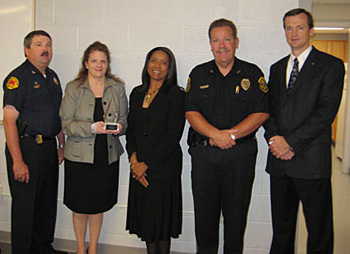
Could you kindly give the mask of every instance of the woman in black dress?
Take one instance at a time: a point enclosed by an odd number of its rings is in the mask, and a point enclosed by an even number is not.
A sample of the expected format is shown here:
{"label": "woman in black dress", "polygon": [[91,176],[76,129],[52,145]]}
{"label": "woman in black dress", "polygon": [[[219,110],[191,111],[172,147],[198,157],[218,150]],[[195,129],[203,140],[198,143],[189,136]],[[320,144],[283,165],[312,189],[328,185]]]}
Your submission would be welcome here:
{"label": "woman in black dress", "polygon": [[170,253],[170,237],[176,238],[181,234],[182,222],[182,199],[181,184],[182,162],[182,152],[179,142],[182,136],[185,121],[184,112],[184,91],[178,86],[175,57],[168,48],[158,47],[151,50],[147,55],[142,74],[142,85],[135,87],[130,96],[130,108],[128,120],[127,142],[126,146],[129,157],[131,173],[130,178],[126,229],[132,234],[136,234],[141,240],[146,241],[148,253]]}
{"label": "woman in black dress", "polygon": [[[119,136],[125,133],[127,125],[127,102],[123,81],[111,74],[110,67],[110,54],[107,46],[99,42],[95,42],[85,50],[80,71],[76,79],[67,84],[60,111],[64,133],[67,135],[64,154],[65,158],[65,175],[64,204],[73,211],[73,221],[77,244],[77,253],[82,254],[86,252],[85,245],[85,240],[87,224],[89,224],[90,239],[88,253],[93,254],[97,253],[97,244],[100,233],[104,212],[112,208],[117,202],[119,174],[119,157],[124,152],[119,140]],[[108,129],[106,123],[113,123],[108,126],[118,127],[114,130]]]}

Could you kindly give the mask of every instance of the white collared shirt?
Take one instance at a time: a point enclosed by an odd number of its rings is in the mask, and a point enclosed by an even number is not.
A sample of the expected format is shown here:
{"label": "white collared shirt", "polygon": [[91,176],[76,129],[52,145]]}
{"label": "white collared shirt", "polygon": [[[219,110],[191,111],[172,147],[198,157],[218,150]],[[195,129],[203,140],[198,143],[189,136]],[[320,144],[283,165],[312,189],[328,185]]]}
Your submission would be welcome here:
{"label": "white collared shirt", "polygon": [[[291,73],[293,68],[294,60],[296,58],[291,52],[288,62],[286,72],[286,87],[288,87],[288,85]],[[298,64],[299,71],[301,70],[306,60],[312,49],[312,48],[311,44],[306,50],[297,57],[298,58],[299,66]]]}

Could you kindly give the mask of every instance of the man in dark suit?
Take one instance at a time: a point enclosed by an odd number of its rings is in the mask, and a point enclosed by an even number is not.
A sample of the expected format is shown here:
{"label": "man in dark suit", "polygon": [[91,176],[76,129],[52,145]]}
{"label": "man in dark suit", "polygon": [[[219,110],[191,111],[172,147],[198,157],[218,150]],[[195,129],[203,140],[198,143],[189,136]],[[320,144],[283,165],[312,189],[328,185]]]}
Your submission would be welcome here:
{"label": "man in dark suit", "polygon": [[317,50],[310,45],[310,38],[314,33],[312,15],[304,9],[293,9],[285,14],[283,20],[286,39],[291,48],[291,54],[272,65],[270,72],[269,86],[270,90],[270,117],[264,125],[266,131],[265,137],[269,144],[270,151],[268,156],[267,171],[270,175],[273,237],[270,253],[294,253],[295,232],[299,201],[302,203],[308,232],[307,253],[333,253],[333,224],[331,182],[331,125],[336,115],[340,102],[343,88],[344,68],[343,62],[339,59]]}

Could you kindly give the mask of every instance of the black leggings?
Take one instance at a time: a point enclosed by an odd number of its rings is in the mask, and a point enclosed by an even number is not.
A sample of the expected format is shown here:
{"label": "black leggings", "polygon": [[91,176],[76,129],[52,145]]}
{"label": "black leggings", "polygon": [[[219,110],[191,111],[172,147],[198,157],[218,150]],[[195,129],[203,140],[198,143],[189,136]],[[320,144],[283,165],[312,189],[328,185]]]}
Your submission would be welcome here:
{"label": "black leggings", "polygon": [[170,252],[171,239],[167,240],[168,241],[163,240],[151,242],[146,241],[147,251],[148,254],[169,254]]}

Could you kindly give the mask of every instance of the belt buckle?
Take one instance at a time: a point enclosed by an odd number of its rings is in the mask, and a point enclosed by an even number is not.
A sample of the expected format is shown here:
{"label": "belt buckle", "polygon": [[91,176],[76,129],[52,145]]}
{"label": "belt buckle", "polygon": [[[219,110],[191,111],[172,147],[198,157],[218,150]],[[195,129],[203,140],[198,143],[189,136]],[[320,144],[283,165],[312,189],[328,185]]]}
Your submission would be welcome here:
{"label": "belt buckle", "polygon": [[35,138],[35,142],[38,144],[42,144],[43,142],[43,136],[41,134],[37,134]]}

